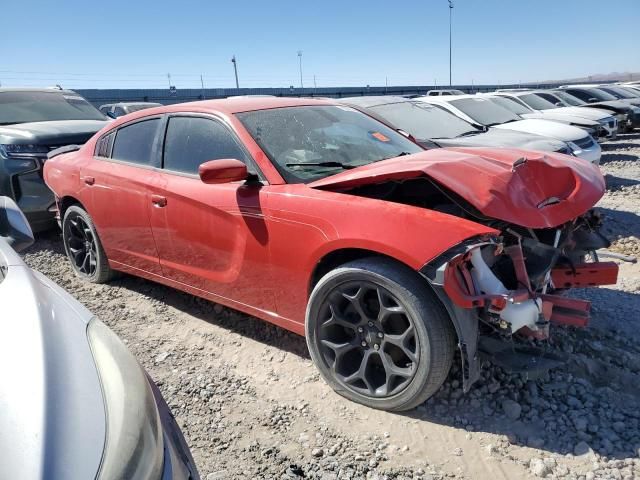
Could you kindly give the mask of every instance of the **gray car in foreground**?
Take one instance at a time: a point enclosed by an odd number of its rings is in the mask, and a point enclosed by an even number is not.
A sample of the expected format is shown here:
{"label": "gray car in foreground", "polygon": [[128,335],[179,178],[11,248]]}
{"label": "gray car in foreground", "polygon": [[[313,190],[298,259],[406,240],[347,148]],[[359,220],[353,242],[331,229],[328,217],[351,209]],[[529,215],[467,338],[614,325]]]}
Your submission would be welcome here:
{"label": "gray car in foreground", "polygon": [[357,109],[381,121],[391,127],[410,134],[417,143],[426,148],[443,147],[506,147],[545,151],[555,151],[567,154],[572,153],[565,142],[539,135],[489,127],[481,128],[458,117],[442,107],[395,96],[360,96],[340,99],[340,102]]}
{"label": "gray car in foreground", "polygon": [[45,276],[30,269],[15,251],[25,248],[34,241],[26,218],[11,199],[0,196],[0,306],[2,313],[0,324],[0,434],[0,479],[66,479],[134,480],[199,479],[197,471],[183,437],[158,389],[117,336],[77,301]]}

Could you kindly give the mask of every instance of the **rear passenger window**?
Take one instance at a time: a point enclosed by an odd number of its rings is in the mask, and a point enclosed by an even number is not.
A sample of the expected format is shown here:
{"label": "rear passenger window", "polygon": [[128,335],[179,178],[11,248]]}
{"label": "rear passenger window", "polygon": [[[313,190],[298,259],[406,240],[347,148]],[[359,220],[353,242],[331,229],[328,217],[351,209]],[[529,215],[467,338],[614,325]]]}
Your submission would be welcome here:
{"label": "rear passenger window", "polygon": [[104,136],[98,140],[95,150],[94,155],[100,157],[109,158],[111,149],[115,135],[115,131]]}
{"label": "rear passenger window", "polygon": [[135,123],[118,129],[113,146],[111,157],[114,159],[144,165],[152,165],[152,150],[155,137],[160,121],[158,118]]}
{"label": "rear passenger window", "polygon": [[247,164],[247,157],[236,141],[232,133],[220,123],[210,119],[195,117],[171,117],[168,122],[164,150],[164,169],[191,174],[197,174],[199,165],[211,160],[222,159],[237,159]]}

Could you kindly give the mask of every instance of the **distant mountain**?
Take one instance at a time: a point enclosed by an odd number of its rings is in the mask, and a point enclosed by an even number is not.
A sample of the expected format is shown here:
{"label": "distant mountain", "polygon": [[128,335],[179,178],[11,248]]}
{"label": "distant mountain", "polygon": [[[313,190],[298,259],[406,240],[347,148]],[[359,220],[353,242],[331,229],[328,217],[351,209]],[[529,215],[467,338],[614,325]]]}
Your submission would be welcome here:
{"label": "distant mountain", "polygon": [[547,80],[540,82],[534,82],[537,83],[548,83],[552,84],[565,83],[595,83],[602,82],[625,81],[640,80],[640,72],[612,72],[614,73],[602,74],[595,74],[588,76],[575,78],[556,80]]}

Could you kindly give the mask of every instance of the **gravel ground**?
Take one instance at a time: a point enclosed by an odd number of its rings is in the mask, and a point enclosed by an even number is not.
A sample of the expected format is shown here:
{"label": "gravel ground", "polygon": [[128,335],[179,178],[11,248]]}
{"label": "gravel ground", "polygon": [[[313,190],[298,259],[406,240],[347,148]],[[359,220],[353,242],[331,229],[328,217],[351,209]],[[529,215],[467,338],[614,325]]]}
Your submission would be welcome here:
{"label": "gravel ground", "polygon": [[[190,445],[203,479],[262,478],[294,479],[305,478],[337,479],[356,478],[488,479],[539,478],[570,479],[640,479],[640,266],[623,264],[617,286],[576,293],[593,301],[593,322],[589,329],[554,328],[552,350],[568,357],[567,365],[533,381],[487,365],[481,381],[467,395],[463,395],[455,366],[442,390],[425,404],[407,414],[394,414],[368,409],[339,397],[320,379],[309,358],[304,339],[254,318],[144,280],[126,277],[106,285],[90,285],[77,280],[66,261],[59,236],[54,233],[40,239],[25,255],[28,264],[58,282],[118,333],[159,385]],[[631,255],[640,255],[640,133],[632,133],[603,144],[602,170],[606,174],[608,191],[599,204],[606,217],[606,230],[615,240],[612,250]]]}

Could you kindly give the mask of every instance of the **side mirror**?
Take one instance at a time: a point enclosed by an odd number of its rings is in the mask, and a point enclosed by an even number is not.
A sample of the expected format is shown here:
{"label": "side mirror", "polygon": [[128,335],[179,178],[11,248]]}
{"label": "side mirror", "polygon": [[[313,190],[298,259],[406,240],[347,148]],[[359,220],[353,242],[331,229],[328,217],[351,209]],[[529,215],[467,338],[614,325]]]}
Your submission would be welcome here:
{"label": "side mirror", "polygon": [[564,106],[562,102],[558,101],[559,102],[555,102],[555,106],[559,107],[563,107]]}
{"label": "side mirror", "polygon": [[591,103],[597,102],[599,100],[596,98],[592,97],[588,99],[588,102]]}
{"label": "side mirror", "polygon": [[117,117],[114,112],[110,111],[108,111],[106,112],[106,116],[107,116],[112,119],[117,119]]}
{"label": "side mirror", "polygon": [[219,160],[212,160],[204,163],[199,166],[199,176],[203,183],[210,184],[220,184],[246,180],[248,176],[247,166],[244,163],[236,159],[221,159]]}
{"label": "side mirror", "polygon": [[31,228],[26,218],[23,213],[12,199],[3,195],[0,199],[0,238],[3,238],[15,250],[19,252],[33,244],[34,238]]}

